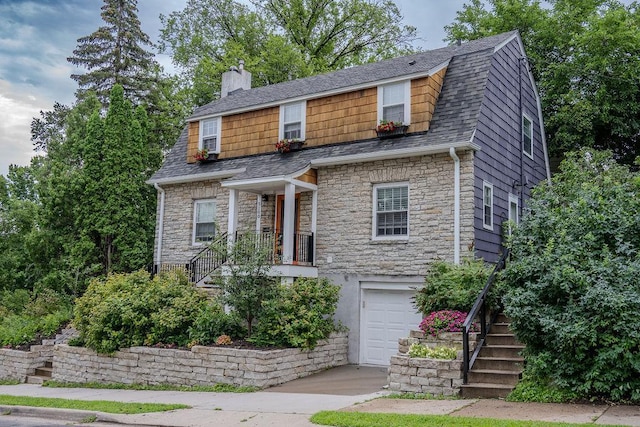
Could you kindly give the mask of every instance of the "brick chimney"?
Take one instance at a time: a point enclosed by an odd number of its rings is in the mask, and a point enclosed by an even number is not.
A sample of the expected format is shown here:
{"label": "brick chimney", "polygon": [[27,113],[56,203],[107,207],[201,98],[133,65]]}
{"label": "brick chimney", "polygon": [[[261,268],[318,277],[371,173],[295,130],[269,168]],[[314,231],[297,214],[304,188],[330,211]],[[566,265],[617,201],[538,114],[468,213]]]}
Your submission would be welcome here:
{"label": "brick chimney", "polygon": [[244,69],[244,61],[240,59],[238,67],[234,66],[230,67],[230,70],[222,74],[221,97],[225,97],[228,95],[232,95],[234,91],[241,89],[246,90],[251,89],[251,73],[245,70]]}

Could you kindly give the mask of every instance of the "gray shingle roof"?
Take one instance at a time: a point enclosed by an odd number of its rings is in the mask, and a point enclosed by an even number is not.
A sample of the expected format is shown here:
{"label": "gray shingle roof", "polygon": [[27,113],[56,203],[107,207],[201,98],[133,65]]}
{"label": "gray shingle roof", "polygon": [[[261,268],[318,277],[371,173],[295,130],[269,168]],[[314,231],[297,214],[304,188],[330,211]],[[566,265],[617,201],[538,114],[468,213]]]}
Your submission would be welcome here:
{"label": "gray shingle roof", "polygon": [[[402,149],[433,147],[471,141],[479,113],[494,48],[513,37],[516,33],[510,32],[456,46],[451,46],[404,57],[270,86],[239,92],[197,109],[192,118],[300,96],[310,96],[315,93],[355,85],[426,71],[446,61],[450,61],[442,90],[438,99],[429,131],[391,140],[375,139],[309,148],[293,153],[282,155],[276,152],[230,159],[207,163],[186,163],[187,133],[186,127],[160,169],[151,177],[150,182],[165,182],[181,178],[241,169],[246,169],[229,180],[241,180],[291,174],[308,166],[312,160]],[[408,64],[413,60],[417,61],[414,66]]]}

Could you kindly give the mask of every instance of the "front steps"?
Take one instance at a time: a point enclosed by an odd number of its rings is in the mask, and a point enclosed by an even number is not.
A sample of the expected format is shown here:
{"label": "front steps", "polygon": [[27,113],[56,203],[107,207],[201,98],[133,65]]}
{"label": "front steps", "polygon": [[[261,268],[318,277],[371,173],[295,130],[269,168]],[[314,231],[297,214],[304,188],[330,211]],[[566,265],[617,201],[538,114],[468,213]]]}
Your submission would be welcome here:
{"label": "front steps", "polygon": [[35,374],[27,376],[26,383],[31,384],[42,384],[46,381],[52,379],[52,370],[53,372],[52,362],[47,361],[44,366],[35,369]]}
{"label": "front steps", "polygon": [[524,359],[519,354],[525,348],[515,338],[509,328],[510,324],[509,319],[501,313],[487,335],[485,343],[481,349],[472,368],[468,374],[468,383],[461,387],[461,398],[504,398],[513,390],[521,377]]}

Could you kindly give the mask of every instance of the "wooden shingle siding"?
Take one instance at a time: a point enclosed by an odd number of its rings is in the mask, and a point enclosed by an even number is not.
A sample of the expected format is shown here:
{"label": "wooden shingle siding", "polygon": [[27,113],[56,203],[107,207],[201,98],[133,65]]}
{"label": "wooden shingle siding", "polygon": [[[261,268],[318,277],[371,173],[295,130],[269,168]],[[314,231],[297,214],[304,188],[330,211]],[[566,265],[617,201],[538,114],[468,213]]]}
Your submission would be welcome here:
{"label": "wooden shingle siding", "polygon": [[377,112],[377,91],[375,87],[307,101],[306,138],[308,147],[370,138],[377,136],[375,132]]}
{"label": "wooden shingle siding", "polygon": [[[518,43],[514,40],[495,54],[492,60],[477,127],[474,142],[481,146],[481,150],[476,152],[474,193],[475,205],[474,223],[476,256],[481,257],[488,261],[496,261],[502,248],[502,237],[506,232],[502,227],[502,222],[508,220],[509,193],[519,196],[518,192],[519,188],[513,184],[521,181],[521,172],[520,167],[522,159],[522,177],[531,184],[523,189],[523,198],[519,198],[520,214],[525,200],[530,196],[531,188],[546,178],[544,156],[540,131],[540,123],[534,91],[526,67],[522,67],[519,80],[519,59],[522,55],[519,49]],[[521,152],[521,115],[520,100],[522,104],[522,111],[533,120],[533,160]],[[493,184],[493,232],[483,228],[483,181]]]}
{"label": "wooden shingle siding", "polygon": [[411,110],[412,114],[410,131],[414,132],[419,131],[425,131],[429,129],[436,103],[442,88],[446,68],[444,68],[431,76],[423,78],[412,80],[411,85]]}
{"label": "wooden shingle siding", "polygon": [[312,184],[317,185],[317,170],[315,169],[310,169],[305,173],[297,177],[294,178],[297,179],[297,180]]}
{"label": "wooden shingle siding", "polygon": [[275,150],[275,145],[278,140],[279,114],[279,107],[273,107],[264,109],[222,117],[221,153],[218,158],[226,158],[270,152]]}
{"label": "wooden shingle siding", "polygon": [[187,163],[193,163],[196,161],[195,158],[196,151],[198,150],[199,136],[199,122],[190,122],[189,125],[188,135],[187,150]]}

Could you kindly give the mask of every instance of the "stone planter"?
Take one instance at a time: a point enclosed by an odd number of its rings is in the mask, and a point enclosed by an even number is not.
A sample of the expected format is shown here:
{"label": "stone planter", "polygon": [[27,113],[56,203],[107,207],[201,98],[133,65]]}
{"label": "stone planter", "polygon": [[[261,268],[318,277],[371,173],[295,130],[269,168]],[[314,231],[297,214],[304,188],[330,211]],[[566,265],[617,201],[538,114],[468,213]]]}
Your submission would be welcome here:
{"label": "stone planter", "polygon": [[407,132],[409,126],[407,125],[402,125],[404,126],[399,126],[394,128],[393,130],[383,131],[376,130],[377,136],[381,139],[395,138],[396,137],[405,136]]}

